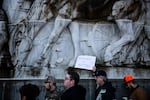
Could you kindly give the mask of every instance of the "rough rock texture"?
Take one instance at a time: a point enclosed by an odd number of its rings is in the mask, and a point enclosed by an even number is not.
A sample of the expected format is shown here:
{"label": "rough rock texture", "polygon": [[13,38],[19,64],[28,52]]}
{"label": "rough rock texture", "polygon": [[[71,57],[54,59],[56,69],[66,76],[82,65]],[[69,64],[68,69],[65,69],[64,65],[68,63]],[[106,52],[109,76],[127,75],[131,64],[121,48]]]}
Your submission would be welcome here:
{"label": "rough rock texture", "polygon": [[[3,0],[1,9],[4,9],[7,19],[8,17],[7,30],[1,33],[7,32],[10,38],[8,38],[9,42],[9,50],[11,57],[13,65],[17,68],[26,67],[61,67],[74,66],[76,59],[79,55],[92,55],[97,57],[97,64],[104,66],[150,66],[150,49],[149,44],[150,40],[150,18],[149,14],[150,14],[149,2],[145,2],[142,0],[77,0],[14,0]],[[3,44],[4,37],[0,34],[0,44]],[[3,26],[3,20],[0,20],[0,26]],[[1,50],[2,45],[0,45],[0,52]],[[0,27],[1,31],[4,27]],[[3,19],[2,13],[0,16]]]}

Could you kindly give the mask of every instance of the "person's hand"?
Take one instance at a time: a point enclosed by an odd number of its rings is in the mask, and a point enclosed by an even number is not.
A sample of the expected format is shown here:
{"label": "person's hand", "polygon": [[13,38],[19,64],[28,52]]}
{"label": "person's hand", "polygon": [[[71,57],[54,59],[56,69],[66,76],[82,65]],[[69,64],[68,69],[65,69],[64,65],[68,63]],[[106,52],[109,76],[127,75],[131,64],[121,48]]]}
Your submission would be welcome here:
{"label": "person's hand", "polygon": [[94,73],[96,71],[96,67],[94,65],[93,70]]}

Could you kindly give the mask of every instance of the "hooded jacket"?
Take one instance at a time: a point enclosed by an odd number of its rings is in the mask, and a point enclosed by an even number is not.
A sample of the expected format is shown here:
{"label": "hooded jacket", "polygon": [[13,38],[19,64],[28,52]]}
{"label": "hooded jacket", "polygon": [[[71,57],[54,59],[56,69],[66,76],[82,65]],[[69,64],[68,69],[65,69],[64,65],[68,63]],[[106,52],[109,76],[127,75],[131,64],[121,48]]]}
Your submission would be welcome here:
{"label": "hooded jacket", "polygon": [[61,100],[85,100],[86,90],[85,88],[79,85],[75,85],[77,86],[74,86],[66,90],[61,96]]}
{"label": "hooded jacket", "polygon": [[[99,86],[96,90],[96,94],[95,92],[96,96],[96,100],[111,100],[115,99],[115,89],[110,82],[106,82],[103,86]],[[99,97],[98,98],[98,96],[99,96]]]}

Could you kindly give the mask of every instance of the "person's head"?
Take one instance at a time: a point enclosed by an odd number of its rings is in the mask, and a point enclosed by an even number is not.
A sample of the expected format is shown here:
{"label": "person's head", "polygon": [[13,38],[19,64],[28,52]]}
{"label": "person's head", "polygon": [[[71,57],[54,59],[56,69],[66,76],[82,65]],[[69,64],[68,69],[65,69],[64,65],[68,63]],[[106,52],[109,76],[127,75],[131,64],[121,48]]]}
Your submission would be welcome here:
{"label": "person's head", "polygon": [[124,80],[127,86],[127,88],[131,89],[135,87],[136,85],[134,79],[135,78],[131,75],[126,75],[124,78]]}
{"label": "person's head", "polygon": [[102,86],[107,80],[107,76],[106,72],[102,70],[99,70],[95,72],[95,80],[96,80],[98,85]]}
{"label": "person's head", "polygon": [[53,89],[51,88],[56,87],[56,79],[54,77],[50,76],[49,75],[46,79],[46,80],[44,84],[45,88],[48,90]]}
{"label": "person's head", "polygon": [[38,86],[31,84],[26,84],[28,85],[24,85],[20,88],[19,92],[20,91],[21,96],[21,100],[36,100],[36,97],[39,95],[40,91],[38,87]]}
{"label": "person's head", "polygon": [[72,86],[78,85],[79,81],[80,78],[78,73],[72,70],[68,70],[68,71],[65,77],[64,82],[64,86],[67,88],[74,87]]}
{"label": "person's head", "polygon": [[116,17],[119,16],[119,15],[121,11],[125,6],[125,1],[116,1],[113,6],[112,9],[112,16]]}

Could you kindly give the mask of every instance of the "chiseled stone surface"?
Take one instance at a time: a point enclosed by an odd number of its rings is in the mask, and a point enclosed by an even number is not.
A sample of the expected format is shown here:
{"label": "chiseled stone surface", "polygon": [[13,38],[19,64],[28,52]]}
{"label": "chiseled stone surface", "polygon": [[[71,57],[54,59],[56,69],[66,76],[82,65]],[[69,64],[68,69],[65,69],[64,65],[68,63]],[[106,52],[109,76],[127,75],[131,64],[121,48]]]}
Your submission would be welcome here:
{"label": "chiseled stone surface", "polygon": [[[150,64],[150,4],[149,0],[1,0],[0,3],[0,77],[6,77],[4,78],[0,78],[0,99],[5,100],[3,99],[19,100],[20,98],[19,88],[24,84],[31,83],[38,85],[41,90],[40,96],[37,98],[40,100],[44,99],[45,91],[43,85],[46,75],[53,75],[57,80],[57,86],[63,90],[63,80],[65,76],[66,70],[69,66],[73,67],[75,63],[76,59],[79,55],[89,55],[96,56],[96,61],[97,69],[102,69],[106,71],[110,80],[116,88],[117,100],[122,99],[126,91],[122,89],[123,77],[127,74],[131,74],[138,80],[140,84],[150,90],[149,80],[150,74],[149,68]],[[94,77],[92,77],[92,71],[80,69],[75,70],[81,75],[81,83],[87,90],[86,100],[93,100],[94,96],[94,92],[96,87]],[[11,70],[13,64],[14,70]],[[7,72],[9,67],[10,72]]]}
{"label": "chiseled stone surface", "polygon": [[[48,69],[57,67],[61,67],[64,69],[70,66],[74,66],[76,59],[79,55],[92,55],[97,57],[96,64],[99,64],[103,66],[123,66],[127,67],[150,66],[150,49],[149,45],[150,33],[150,18],[149,14],[150,10],[149,6],[149,2],[141,0],[104,0],[94,1],[88,2],[88,0],[36,0],[3,0],[1,9],[5,9],[4,10],[7,20],[2,21],[7,21],[7,31],[9,35],[9,50],[11,57],[12,63],[15,67],[16,72],[15,75],[19,77],[25,77],[25,74],[20,74],[29,68],[34,73],[38,74],[38,70],[43,69],[47,67]],[[4,17],[2,12],[1,16],[0,14],[1,19]],[[34,76],[32,73],[28,73],[29,75]],[[0,45],[4,41],[0,40]],[[44,74],[40,73],[41,77]],[[3,25],[1,20],[0,24]],[[0,28],[2,30],[4,28]]]}

